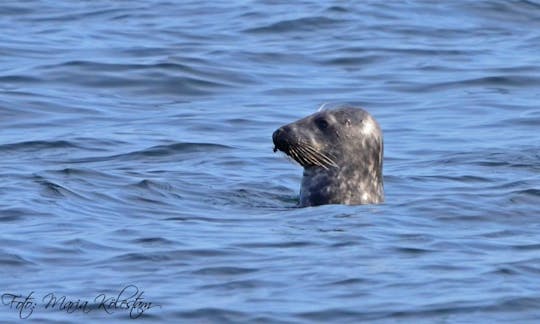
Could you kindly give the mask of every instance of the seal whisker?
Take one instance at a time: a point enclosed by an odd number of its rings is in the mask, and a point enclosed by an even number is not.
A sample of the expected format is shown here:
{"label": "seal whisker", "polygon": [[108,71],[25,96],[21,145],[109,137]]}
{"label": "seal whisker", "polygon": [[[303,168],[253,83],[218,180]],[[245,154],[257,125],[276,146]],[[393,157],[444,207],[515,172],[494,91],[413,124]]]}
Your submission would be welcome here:
{"label": "seal whisker", "polygon": [[295,148],[292,146],[290,146],[288,151],[287,154],[295,160],[299,159],[297,157],[297,156]]}
{"label": "seal whisker", "polygon": [[303,166],[307,165],[306,161],[303,158],[301,154],[300,155],[296,149],[292,152],[294,153],[294,158],[299,164]]}
{"label": "seal whisker", "polygon": [[298,148],[303,157],[309,162],[313,165],[317,165],[322,167],[326,169],[328,169],[326,165],[324,163],[320,163],[323,162],[314,154],[307,149],[307,147],[299,146]]}
{"label": "seal whisker", "polygon": [[312,155],[314,159],[316,159],[318,165],[326,169],[327,169],[332,166],[335,166],[335,163],[333,161],[329,160],[323,155],[319,154],[321,153],[317,151],[312,151],[310,154]]}
{"label": "seal whisker", "polygon": [[304,158],[297,150],[298,147],[294,146],[291,146],[289,151],[292,158],[301,165],[304,166],[308,165]]}
{"label": "seal whisker", "polygon": [[314,165],[316,165],[324,167],[326,169],[327,169],[324,159],[322,159],[322,161],[320,157],[314,149],[308,146],[302,146],[302,153],[307,156],[309,156]]}
{"label": "seal whisker", "polygon": [[313,156],[319,161],[329,166],[337,167],[337,165],[334,160],[327,155],[321,152],[311,145],[307,143],[302,143],[303,147],[304,148]]}

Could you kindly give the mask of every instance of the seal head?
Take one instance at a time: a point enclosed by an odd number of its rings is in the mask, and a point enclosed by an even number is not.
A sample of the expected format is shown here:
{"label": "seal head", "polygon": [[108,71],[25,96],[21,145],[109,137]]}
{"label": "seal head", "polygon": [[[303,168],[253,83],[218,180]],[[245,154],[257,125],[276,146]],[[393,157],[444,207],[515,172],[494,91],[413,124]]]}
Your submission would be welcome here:
{"label": "seal head", "polygon": [[383,166],[383,137],[380,127],[374,118],[366,111],[360,108],[349,106],[345,106],[321,111],[292,123],[281,127],[273,133],[274,151],[280,150],[304,167],[299,203],[300,207],[330,204],[346,204],[350,205],[383,203],[384,197],[382,168]]}

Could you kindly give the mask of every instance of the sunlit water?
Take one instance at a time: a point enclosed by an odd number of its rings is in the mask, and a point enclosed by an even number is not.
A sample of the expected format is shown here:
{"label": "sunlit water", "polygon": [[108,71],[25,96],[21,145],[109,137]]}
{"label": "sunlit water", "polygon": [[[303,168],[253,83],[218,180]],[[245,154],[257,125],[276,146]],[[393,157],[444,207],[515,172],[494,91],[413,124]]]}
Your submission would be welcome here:
{"label": "sunlit water", "polygon": [[[540,3],[534,1],[366,2],[270,2],[68,1],[7,1],[0,3],[0,205],[0,266],[1,320],[11,324],[23,317],[43,322],[66,323],[117,321],[158,322],[230,323],[377,322],[535,322],[540,316]],[[366,108],[381,123],[385,138],[385,204],[374,206],[331,206],[296,208],[302,169],[272,149],[271,134],[277,127],[310,114],[325,102],[351,102]]]}

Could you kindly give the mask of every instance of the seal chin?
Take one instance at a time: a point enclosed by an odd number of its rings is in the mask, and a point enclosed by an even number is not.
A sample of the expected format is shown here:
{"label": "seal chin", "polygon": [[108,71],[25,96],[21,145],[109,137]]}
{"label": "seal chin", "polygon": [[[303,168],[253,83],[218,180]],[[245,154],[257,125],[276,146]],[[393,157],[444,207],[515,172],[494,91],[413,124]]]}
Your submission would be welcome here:
{"label": "seal chin", "polygon": [[360,204],[381,203],[384,199],[382,174],[383,156],[383,143],[382,132],[378,124],[370,114],[361,108],[347,106],[324,110],[277,129],[272,135],[274,145],[273,152],[281,151],[304,167],[300,197],[300,206],[311,206],[327,204]]}

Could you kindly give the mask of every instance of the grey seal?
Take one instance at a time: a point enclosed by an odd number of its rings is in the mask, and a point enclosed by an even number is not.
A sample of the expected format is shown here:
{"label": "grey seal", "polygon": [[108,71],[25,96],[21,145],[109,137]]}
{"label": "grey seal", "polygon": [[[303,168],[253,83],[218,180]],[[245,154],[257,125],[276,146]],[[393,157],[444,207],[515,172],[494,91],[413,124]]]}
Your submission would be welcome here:
{"label": "grey seal", "polygon": [[350,205],[383,203],[384,199],[383,180],[383,137],[381,129],[376,120],[364,109],[352,106],[340,106],[335,108],[320,111],[294,122],[278,128],[273,134],[274,152],[280,150],[300,164],[304,169],[300,193],[299,207],[329,204],[345,204]]}

